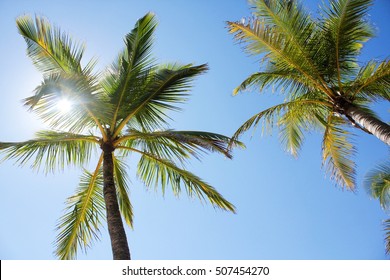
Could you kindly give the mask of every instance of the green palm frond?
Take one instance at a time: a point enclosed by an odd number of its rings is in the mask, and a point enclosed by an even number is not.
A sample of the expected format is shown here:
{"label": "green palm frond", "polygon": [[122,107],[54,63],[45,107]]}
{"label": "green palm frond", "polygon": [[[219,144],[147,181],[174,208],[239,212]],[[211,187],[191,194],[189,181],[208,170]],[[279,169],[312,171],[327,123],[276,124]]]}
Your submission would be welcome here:
{"label": "green palm frond", "polygon": [[310,130],[319,126],[319,124],[317,116],[321,114],[323,109],[323,106],[314,105],[309,103],[297,103],[293,105],[290,104],[287,108],[287,110],[282,116],[278,117],[278,124],[280,131],[280,135],[279,133],[281,143],[284,145],[286,151],[293,155],[295,157],[297,157],[303,143],[305,137],[304,133]]}
{"label": "green palm frond", "polygon": [[282,91],[286,90],[297,93],[302,92],[307,92],[311,87],[310,81],[305,80],[303,76],[293,70],[286,71],[275,69],[267,69],[267,72],[258,72],[251,75],[246,79],[237,87],[233,91],[233,95],[236,95],[238,92],[247,90],[249,88],[258,88],[260,92],[265,88],[272,84],[275,90],[282,89]]}
{"label": "green palm frond", "polygon": [[94,239],[99,239],[99,228],[105,219],[105,208],[103,194],[103,175],[101,166],[102,164],[103,156],[101,156],[96,167],[95,171],[91,173],[85,170],[81,177],[79,187],[74,195],[68,198],[67,203],[66,212],[59,221],[57,228],[59,232],[56,241],[56,250],[55,254],[61,259],[75,259],[78,248],[86,250]]}
{"label": "green palm frond", "polygon": [[371,61],[361,68],[354,81],[348,91],[348,95],[352,95],[352,98],[360,97],[364,97],[366,99],[375,101],[379,99],[390,101],[390,60],[386,60],[382,62]]}
{"label": "green palm frond", "polygon": [[200,178],[186,170],[180,168],[170,161],[142,151],[134,149],[130,149],[142,155],[138,165],[138,176],[148,187],[161,185],[164,194],[168,184],[172,186],[173,193],[177,196],[181,193],[182,185],[184,185],[188,195],[191,197],[195,195],[201,200],[203,201],[207,198],[212,205],[224,210],[235,212],[234,206],[228,201],[211,186],[200,179]]}
{"label": "green palm frond", "polygon": [[[294,100],[289,102],[282,103],[271,107],[261,112],[256,114],[246,121],[235,133],[232,137],[233,140],[237,140],[242,134],[251,128],[255,128],[259,125],[260,121],[263,121],[263,132],[271,132],[273,127],[278,124],[278,119],[283,116],[285,112],[290,111],[297,109],[308,117],[308,118],[314,126],[317,122],[315,118],[318,113],[324,110],[329,110],[330,104],[323,100],[310,99],[309,94],[299,99]],[[279,124],[283,125],[283,122]],[[303,111],[307,110],[307,112]]]}
{"label": "green palm frond", "polygon": [[337,69],[337,77],[339,89],[341,88],[344,77],[351,77],[357,68],[357,55],[359,55],[364,42],[373,37],[373,31],[371,26],[367,21],[366,17],[368,12],[368,8],[372,5],[372,0],[331,0],[329,7],[324,9],[328,17],[321,22],[324,36],[321,41],[325,44],[327,52],[333,56],[333,64],[328,65],[329,68]]}
{"label": "green palm frond", "polygon": [[137,98],[138,94],[144,90],[144,85],[149,74],[149,71],[154,68],[153,61],[151,58],[151,52],[154,32],[157,25],[157,21],[152,13],[145,14],[145,16],[138,20],[133,30],[125,38],[126,47],[123,53],[120,54],[116,63],[112,65],[111,70],[105,82],[106,90],[110,96],[111,102],[115,109],[111,125],[112,133],[117,121],[125,117],[122,112],[124,107],[133,102],[133,100]]}
{"label": "green palm frond", "polygon": [[178,161],[182,163],[186,161],[190,157],[188,152],[179,145],[173,142],[168,139],[160,137],[156,137],[153,133],[142,132],[137,130],[132,130],[128,132],[130,133],[124,135],[116,141],[116,146],[118,151],[121,155],[126,156],[132,151],[127,148],[136,148],[141,150],[155,155],[161,158],[167,158]]}
{"label": "green palm frond", "polygon": [[[105,136],[104,130],[100,120],[105,119],[109,110],[109,106],[102,104],[101,94],[95,94],[100,91],[98,87],[98,76],[92,73],[97,60],[91,59],[83,69],[81,62],[84,51],[83,45],[73,42],[69,35],[63,32],[58,28],[51,25],[46,19],[36,16],[34,21],[30,16],[21,16],[16,20],[19,31],[27,43],[27,52],[33,62],[43,74],[44,80],[42,84],[36,88],[36,94],[29,98],[25,99],[25,104],[32,109],[37,105],[40,109],[36,108],[38,113],[43,115],[45,121],[49,120],[58,126],[56,129],[63,129],[65,123],[69,116],[81,117],[79,122],[74,121],[67,126],[72,127],[74,132],[80,132],[85,125],[91,125],[92,123],[100,129],[101,133]],[[74,99],[77,95],[79,103],[75,105],[73,109],[77,109],[74,115],[63,116],[57,111],[50,110],[55,100],[46,97],[63,96],[64,94],[68,98]],[[50,101],[47,110],[43,108],[45,105],[43,100]],[[66,89],[63,93],[60,89]]]}
{"label": "green palm frond", "polygon": [[53,172],[57,169],[63,169],[67,165],[71,165],[82,166],[89,161],[91,154],[96,146],[99,142],[94,136],[82,135],[65,132],[47,131],[41,131],[35,134],[37,135],[35,139],[22,142],[0,142],[0,149],[6,154],[5,159],[13,159],[22,166],[32,161],[31,168],[38,169],[43,166],[45,172]]}
{"label": "green palm frond", "polygon": [[[245,50],[249,53],[255,55],[263,54],[266,61],[271,61],[279,71],[297,73],[314,88],[321,90],[330,96],[334,95],[327,87],[315,62],[312,58],[318,51],[318,46],[316,47],[314,43],[317,37],[309,16],[304,14],[299,8],[293,8],[297,15],[295,19],[291,20],[288,9],[282,9],[283,16],[269,9],[270,1],[256,1],[256,5],[262,7],[266,7],[261,13],[270,13],[269,17],[248,19],[243,22],[228,22],[228,28],[230,33],[234,34],[234,40],[245,44]],[[301,24],[300,34],[294,34],[291,28],[286,27],[292,22],[296,25]],[[280,22],[279,26],[269,22],[270,20]],[[290,19],[284,23],[285,18]],[[278,3],[284,1],[274,1]]]}
{"label": "green palm frond", "polygon": [[52,27],[46,19],[36,16],[34,21],[30,16],[20,16],[16,21],[19,32],[24,38],[27,44],[27,52],[33,62],[43,74],[49,74],[61,72],[63,71],[67,73],[82,73],[81,62],[84,51],[83,45],[74,43],[69,36],[58,28]]}
{"label": "green palm frond", "polygon": [[315,54],[319,52],[320,45],[318,43],[320,35],[316,27],[316,23],[311,17],[309,13],[300,5],[298,1],[293,0],[289,1],[281,1],[275,0],[271,1],[267,0],[251,0],[250,3],[253,4],[253,14],[258,18],[264,21],[269,26],[274,28],[276,33],[280,33],[284,38],[283,52],[288,54],[301,64],[302,69],[308,69],[321,80],[321,71],[314,58]]}
{"label": "green palm frond", "polygon": [[390,209],[390,162],[385,162],[380,164],[367,173],[365,177],[364,185],[366,189],[372,198],[378,199],[382,208],[386,210]]}
{"label": "green palm frond", "polygon": [[[47,75],[41,85],[36,88],[34,95],[25,99],[23,103],[27,106],[54,129],[67,130],[75,132],[80,132],[89,128],[93,128],[98,127],[103,132],[102,121],[109,119],[111,110],[109,106],[100,93],[100,88],[93,78],[88,79],[85,76],[62,73]],[[71,107],[68,112],[63,112],[59,106],[61,100],[65,100],[70,103]]]}
{"label": "green palm frond", "polygon": [[130,201],[128,181],[129,180],[126,171],[127,167],[125,163],[117,157],[113,156],[114,170],[114,177],[115,183],[117,190],[117,194],[119,206],[122,215],[127,224],[133,229],[133,210],[132,205]]}
{"label": "green palm frond", "polygon": [[153,13],[148,13],[137,21],[133,30],[127,35],[125,39],[126,45],[126,49],[125,53],[126,59],[132,69],[135,68],[145,68],[145,65],[149,65],[151,60],[151,51],[153,43],[153,36],[157,25],[157,21]]}
{"label": "green palm frond", "polygon": [[334,181],[341,186],[348,188],[350,190],[354,190],[355,184],[356,167],[354,162],[351,158],[356,152],[354,147],[350,141],[350,132],[347,130],[341,127],[345,122],[342,118],[335,116],[332,114],[328,116],[322,145],[323,159],[323,164],[326,168],[327,172]]}
{"label": "green palm frond", "polygon": [[[199,159],[199,152],[203,152],[207,151],[220,153],[229,158],[233,158],[228,148],[230,142],[230,138],[223,135],[209,132],[193,131],[176,131],[172,130],[162,131],[157,131],[149,133],[133,130],[129,130],[129,134],[123,136],[117,140],[119,146],[122,142],[125,146],[134,147],[141,147],[141,149],[147,152],[158,156],[162,158],[176,159],[180,161],[189,157],[189,154]],[[242,143],[234,140],[233,146],[245,147]]]}
{"label": "green palm frond", "polygon": [[113,135],[117,136],[131,119],[135,118],[140,125],[150,131],[161,127],[165,122],[166,115],[163,111],[170,110],[175,110],[179,109],[173,104],[185,102],[187,96],[186,92],[190,90],[191,84],[195,77],[209,70],[206,64],[196,66],[188,65],[182,65],[173,64],[171,65],[162,66],[152,73],[150,73],[151,77],[145,91],[136,98],[127,108],[127,116],[120,122]]}

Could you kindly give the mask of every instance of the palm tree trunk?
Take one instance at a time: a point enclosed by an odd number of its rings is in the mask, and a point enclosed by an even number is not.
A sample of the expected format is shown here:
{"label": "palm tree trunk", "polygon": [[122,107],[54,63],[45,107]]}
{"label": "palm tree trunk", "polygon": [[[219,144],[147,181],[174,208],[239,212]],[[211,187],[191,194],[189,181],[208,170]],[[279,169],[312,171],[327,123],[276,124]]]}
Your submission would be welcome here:
{"label": "palm tree trunk", "polygon": [[344,113],[347,117],[351,119],[362,128],[375,136],[383,142],[390,146],[390,126],[369,114],[347,102],[343,109]]}
{"label": "palm tree trunk", "polygon": [[103,157],[103,170],[104,186],[103,190],[106,209],[107,221],[113,255],[113,260],[130,260],[131,258],[126,236],[120,212],[117,197],[114,179],[114,168],[112,155],[113,149],[109,148],[107,149],[103,149],[104,154]]}

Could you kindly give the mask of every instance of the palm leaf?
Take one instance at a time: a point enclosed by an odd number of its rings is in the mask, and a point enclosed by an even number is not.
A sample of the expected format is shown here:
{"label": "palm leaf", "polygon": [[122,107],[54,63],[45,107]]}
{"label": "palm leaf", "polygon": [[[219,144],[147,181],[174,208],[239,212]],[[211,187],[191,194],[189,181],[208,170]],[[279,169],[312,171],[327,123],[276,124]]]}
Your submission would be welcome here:
{"label": "palm leaf", "polygon": [[[245,49],[248,53],[256,55],[263,54],[266,59],[277,65],[277,68],[285,73],[290,72],[295,72],[302,76],[304,80],[310,83],[311,87],[321,91],[330,96],[334,94],[328,89],[316,67],[314,63],[302,56],[309,56],[305,54],[302,54],[303,48],[298,47],[293,44],[289,44],[286,34],[281,29],[276,26],[267,24],[267,21],[263,19],[247,19],[247,22],[228,22],[229,32],[233,34],[236,41],[245,43]],[[309,45],[310,41],[305,44]]]}
{"label": "palm leaf", "polygon": [[348,138],[350,133],[345,129],[340,126],[346,123],[343,119],[332,114],[331,113],[328,117],[324,134],[322,147],[323,157],[323,166],[325,166],[330,177],[335,180],[335,182],[341,186],[344,186],[350,190],[354,190],[355,186],[355,177],[356,173],[355,168],[355,163],[351,158],[356,152],[354,147]]}
{"label": "palm leaf", "polygon": [[285,147],[286,151],[293,155],[296,158],[304,140],[304,131],[308,131],[313,125],[316,119],[317,112],[306,104],[300,108],[297,106],[292,107],[294,108],[289,108],[287,112],[283,116],[279,118],[278,123],[279,128],[280,126],[280,140]]}
{"label": "palm leaf", "polygon": [[[176,131],[172,130],[151,132],[152,133],[130,130],[129,134],[123,136],[117,140],[119,146],[122,142],[125,146],[134,147],[141,147],[141,150],[145,151],[163,158],[176,159],[180,161],[189,157],[189,154],[199,159],[199,152],[203,152],[207,151],[214,152],[218,152],[229,158],[233,157],[228,149],[228,145],[230,142],[230,138],[223,135],[209,132],[193,131]],[[232,143],[235,146],[245,146],[240,142],[236,141]]]}
{"label": "palm leaf", "polygon": [[111,79],[106,81],[106,85],[110,85],[106,88],[111,98],[111,102],[114,106],[115,110],[111,125],[112,133],[118,119],[121,115],[122,107],[131,102],[136,97],[138,86],[142,85],[143,77],[148,75],[149,71],[154,67],[152,63],[153,61],[150,56],[153,40],[154,31],[157,25],[154,15],[148,12],[145,16],[138,20],[133,30],[125,38],[126,47],[124,52],[119,55],[118,62],[111,67]]}
{"label": "palm leaf", "polygon": [[[102,132],[104,132],[101,121],[106,121],[109,117],[111,112],[110,107],[105,101],[100,93],[100,87],[95,83],[94,79],[79,75],[61,73],[49,75],[45,77],[41,85],[36,88],[34,95],[25,99],[23,103],[27,106],[54,129],[67,130],[74,132],[80,132],[89,128],[99,127]],[[71,109],[67,112],[62,112],[58,105],[63,98],[71,104]]]}
{"label": "palm leaf", "polygon": [[309,69],[324,86],[325,82],[322,78],[321,68],[316,59],[319,52],[323,51],[319,43],[318,45],[320,34],[315,21],[313,21],[309,13],[295,0],[288,1],[280,0],[251,0],[250,3],[253,4],[253,13],[257,18],[262,20],[269,26],[274,28],[279,33],[283,35],[284,39],[284,52],[288,54],[293,58],[301,65],[302,69]]}
{"label": "palm leaf", "polygon": [[[302,98],[287,102],[276,105],[269,108],[256,114],[249,119],[236,131],[232,137],[232,140],[236,140],[245,132],[251,128],[257,128],[261,121],[263,121],[263,132],[270,132],[274,126],[278,124],[278,119],[283,116],[285,112],[289,111],[293,112],[295,108],[301,112],[308,111],[305,114],[313,126],[318,122],[314,118],[320,111],[327,110],[324,108],[331,108],[331,104],[330,104],[323,100],[319,99],[320,100],[311,99],[310,95],[303,96]],[[283,125],[283,122],[279,124]]]}
{"label": "palm leaf", "polygon": [[191,197],[195,195],[201,200],[203,201],[207,198],[212,205],[224,210],[235,212],[235,209],[233,205],[225,199],[211,186],[203,181],[195,175],[185,170],[180,168],[170,161],[142,151],[130,148],[131,150],[142,155],[138,165],[138,176],[148,187],[161,185],[164,194],[167,185],[170,184],[175,195],[178,196],[181,192],[182,184],[186,188],[187,194]]}
{"label": "palm leaf", "polygon": [[58,28],[52,27],[46,19],[36,16],[35,21],[29,16],[20,16],[16,21],[19,32],[24,38],[27,44],[27,52],[30,57],[39,70],[45,74],[49,74],[61,72],[63,71],[67,73],[81,73],[82,71],[80,63],[84,52],[84,47],[81,45],[73,42],[69,36]]}
{"label": "palm leaf", "polygon": [[99,142],[94,136],[82,135],[64,132],[48,131],[41,131],[36,134],[37,138],[23,142],[0,142],[0,150],[6,154],[5,159],[15,159],[20,165],[24,165],[32,160],[31,168],[38,169],[43,165],[45,172],[53,172],[57,169],[63,169],[67,165],[72,165],[81,166],[88,162],[94,148]]}
{"label": "palm leaf", "polygon": [[367,100],[378,101],[376,100],[382,99],[390,101],[390,60],[386,60],[379,63],[375,61],[371,61],[361,68],[353,83],[349,89],[348,94],[352,96],[353,99],[358,97],[362,97]]}
{"label": "palm leaf", "polygon": [[178,65],[171,65],[163,66],[156,70],[151,76],[150,81],[144,92],[127,107],[127,115],[120,123],[116,129],[114,136],[118,136],[124,127],[132,118],[136,118],[137,122],[143,127],[150,131],[161,127],[165,122],[164,118],[168,117],[164,113],[165,110],[172,110],[179,109],[173,105],[176,103],[181,103],[185,101],[187,95],[185,92],[189,91],[192,82],[195,77],[203,73],[209,68],[205,64],[197,66],[187,65],[182,66]]}
{"label": "palm leaf", "polygon": [[265,88],[272,84],[275,91],[281,88],[282,91],[288,91],[292,93],[303,93],[309,91],[313,88],[309,81],[305,80],[305,78],[296,71],[292,70],[287,71],[276,69],[274,64],[271,70],[269,66],[266,72],[258,72],[251,75],[247,78],[237,87],[233,91],[233,95],[235,95],[240,91],[244,91],[250,88],[257,88],[261,91]]}
{"label": "palm leaf", "polygon": [[99,239],[99,228],[105,219],[105,207],[103,195],[103,176],[101,168],[103,157],[102,155],[93,174],[85,170],[81,178],[79,187],[76,191],[76,194],[68,198],[67,203],[66,212],[59,221],[57,228],[59,232],[55,243],[57,248],[55,254],[61,259],[74,259],[76,255],[78,247],[86,250],[94,239]]}
{"label": "palm leaf", "polygon": [[113,156],[114,170],[114,177],[115,183],[117,190],[117,194],[119,206],[122,215],[127,224],[133,229],[133,209],[129,197],[129,191],[127,174],[126,170],[127,166],[123,161],[118,159],[118,157]]}
{"label": "palm leaf", "polygon": [[386,210],[390,208],[390,162],[386,162],[377,166],[366,174],[365,178],[364,185],[366,189],[372,198],[378,199],[382,208]]}
{"label": "palm leaf", "polygon": [[362,43],[366,41],[373,36],[373,30],[365,18],[372,3],[372,0],[332,0],[325,12],[328,16],[322,23],[323,32],[325,36],[321,41],[325,43],[328,53],[334,56],[334,64],[331,64],[327,67],[337,69],[337,75],[338,85],[341,90],[342,86],[342,83],[344,76],[351,77],[357,68],[357,57],[360,53],[362,47]]}
{"label": "palm leaf", "polygon": [[[36,110],[42,113],[45,120],[54,119],[55,124],[61,123],[63,125],[65,121],[69,116],[66,117],[53,110],[48,114],[50,110],[43,109],[43,104],[39,102],[44,95],[60,95],[64,93],[53,91],[54,82],[60,77],[66,76],[65,81],[61,84],[69,91],[74,93],[70,96],[75,96],[76,93],[84,93],[82,97],[84,102],[78,106],[78,111],[73,115],[81,118],[78,126],[76,121],[70,126],[74,128],[74,132],[80,132],[85,124],[89,124],[93,122],[98,126],[105,139],[105,132],[100,121],[107,113],[109,106],[103,106],[96,96],[92,97],[93,94],[97,93],[96,89],[98,84],[96,75],[92,74],[96,61],[95,59],[91,59],[83,69],[81,62],[85,48],[80,44],[73,42],[70,36],[60,30],[59,28],[51,26],[47,20],[41,17],[36,16],[35,21],[29,16],[21,16],[16,20],[19,31],[27,43],[27,53],[39,70],[43,73],[44,81],[41,86],[37,87],[35,96],[25,99],[25,104],[32,108],[39,103],[40,110]],[[64,126],[60,126],[56,129],[64,128]],[[70,77],[73,81],[69,84],[65,85],[70,82]],[[95,111],[93,106],[98,107]],[[89,118],[85,118],[87,114]]]}

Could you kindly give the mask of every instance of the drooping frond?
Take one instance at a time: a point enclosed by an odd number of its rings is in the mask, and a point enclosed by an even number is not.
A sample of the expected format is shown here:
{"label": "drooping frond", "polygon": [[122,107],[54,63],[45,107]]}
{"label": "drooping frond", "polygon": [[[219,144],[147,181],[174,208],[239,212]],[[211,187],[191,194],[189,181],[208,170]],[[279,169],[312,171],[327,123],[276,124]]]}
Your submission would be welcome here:
{"label": "drooping frond", "polygon": [[23,37],[27,44],[27,52],[33,62],[44,75],[61,72],[72,73],[82,73],[81,62],[85,48],[81,45],[73,42],[69,36],[58,28],[52,27],[46,19],[37,16],[34,21],[30,16],[25,15],[25,16],[18,17],[16,21],[19,32]]}
{"label": "drooping frond", "polygon": [[319,104],[312,103],[296,102],[289,105],[283,115],[279,117],[277,123],[280,131],[279,136],[281,142],[285,148],[285,150],[295,157],[297,157],[305,138],[304,133],[308,131],[319,127],[320,122],[318,121],[318,117],[324,113],[324,106]]}
{"label": "drooping frond", "polygon": [[[251,128],[255,128],[259,125],[260,121],[264,121],[262,127],[264,132],[270,132],[274,126],[278,124],[278,120],[288,111],[294,111],[296,108],[300,112],[306,116],[306,121],[310,122],[304,125],[308,126],[313,125],[317,123],[316,118],[316,114],[332,106],[325,101],[320,99],[318,100],[306,98],[304,97],[309,97],[309,94],[299,99],[294,100],[289,102],[282,103],[271,107],[261,112],[256,114],[249,119],[236,131],[232,137],[233,140],[237,140],[242,134]],[[279,124],[283,126],[283,121]],[[286,118],[284,122],[288,121]],[[291,123],[291,120],[288,122]]]}
{"label": "drooping frond", "polygon": [[4,159],[13,159],[21,165],[24,165],[31,161],[31,167],[37,169],[43,167],[46,172],[53,172],[57,169],[63,169],[67,165],[72,165],[81,166],[89,161],[92,152],[98,141],[94,136],[82,135],[64,132],[48,131],[41,131],[36,134],[36,139],[20,142],[8,142],[0,143],[0,151],[6,155]]}
{"label": "drooping frond", "polygon": [[324,35],[321,41],[325,45],[330,58],[328,67],[337,69],[337,79],[339,88],[341,88],[345,77],[350,77],[354,75],[357,68],[357,57],[360,53],[363,43],[373,36],[373,30],[366,17],[368,12],[368,8],[372,5],[372,0],[331,0],[329,6],[324,10],[328,17],[320,22]]}
{"label": "drooping frond", "polygon": [[[104,133],[102,122],[108,119],[111,111],[109,106],[100,93],[100,86],[92,79],[81,75],[57,73],[45,77],[41,85],[36,88],[34,95],[25,99],[24,104],[32,110],[54,129],[67,130],[75,132],[80,132],[89,128],[98,128]],[[60,105],[62,100],[69,102],[70,106],[68,111],[61,110]]]}
{"label": "drooping frond", "polygon": [[351,158],[355,153],[355,149],[350,140],[350,132],[341,126],[345,123],[343,119],[330,113],[328,117],[325,129],[322,146],[323,160],[323,166],[325,166],[328,174],[335,182],[341,186],[344,186],[350,190],[354,190],[355,186],[355,181],[356,167],[354,162]]}
{"label": "drooping frond", "polygon": [[154,68],[153,61],[151,58],[151,51],[153,43],[153,37],[155,29],[157,25],[157,21],[152,13],[145,14],[145,16],[138,20],[133,30],[126,36],[125,41],[126,47],[123,53],[120,54],[117,63],[113,65],[110,72],[105,81],[106,90],[111,99],[111,103],[115,109],[111,125],[112,133],[115,126],[116,122],[124,117],[123,112],[123,107],[127,107],[135,99],[136,99],[139,92],[144,90],[144,85],[147,81],[149,72]]}
{"label": "drooping frond", "polygon": [[386,162],[379,165],[366,174],[365,178],[364,185],[366,189],[372,198],[379,200],[381,207],[385,210],[390,209],[390,162]]}
{"label": "drooping frond", "polygon": [[115,136],[119,135],[125,126],[132,118],[136,119],[138,124],[150,131],[160,127],[164,124],[167,117],[165,113],[166,110],[178,110],[175,104],[184,102],[191,87],[192,82],[194,78],[208,70],[208,68],[206,64],[196,66],[188,65],[182,65],[173,64],[171,65],[161,66],[154,72],[149,74],[151,75],[149,82],[146,86],[145,91],[140,93],[126,109],[127,115],[120,123],[116,129],[114,135]]}
{"label": "drooping frond", "polygon": [[224,210],[235,212],[234,206],[228,201],[211,186],[200,179],[200,178],[186,170],[180,168],[170,161],[142,151],[134,149],[131,150],[142,155],[138,165],[138,177],[149,187],[154,186],[156,187],[160,185],[164,194],[167,184],[171,186],[174,194],[178,196],[181,192],[183,186],[185,187],[187,194],[191,197],[196,196],[203,201],[207,199],[212,205]]}
{"label": "drooping frond", "polygon": [[[129,130],[129,133],[117,140],[119,146],[121,144],[131,147],[141,147],[142,150],[155,155],[161,158],[167,158],[171,160],[177,160],[181,161],[189,157],[189,154],[199,159],[199,152],[207,151],[220,153],[231,159],[232,155],[228,149],[228,145],[230,142],[230,138],[216,133],[196,131],[176,131],[172,130],[162,131],[157,131],[149,133],[133,130]],[[235,141],[232,146],[239,146],[243,147],[242,143]]]}
{"label": "drooping frond", "polygon": [[127,167],[125,163],[117,157],[113,156],[114,172],[114,177],[115,183],[117,190],[117,194],[119,206],[122,215],[127,224],[133,229],[133,210],[129,195],[128,178],[126,170]]}
{"label": "drooping frond", "polygon": [[83,175],[81,176],[79,188],[76,190],[76,194],[68,198],[67,203],[66,212],[61,218],[58,223],[57,229],[59,232],[56,241],[56,249],[55,254],[61,259],[75,259],[78,248],[86,250],[94,239],[99,239],[99,228],[105,219],[105,208],[103,194],[103,176],[101,167],[103,158],[101,155],[96,168],[92,173],[85,170]]}

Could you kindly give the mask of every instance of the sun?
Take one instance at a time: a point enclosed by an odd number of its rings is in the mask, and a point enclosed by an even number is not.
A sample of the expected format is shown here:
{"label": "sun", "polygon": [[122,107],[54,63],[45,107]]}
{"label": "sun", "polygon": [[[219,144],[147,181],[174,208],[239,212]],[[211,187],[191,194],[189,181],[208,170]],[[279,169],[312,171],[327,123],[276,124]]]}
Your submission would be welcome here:
{"label": "sun", "polygon": [[68,113],[71,109],[72,105],[70,101],[66,99],[62,99],[58,101],[57,105],[57,109],[63,113]]}

